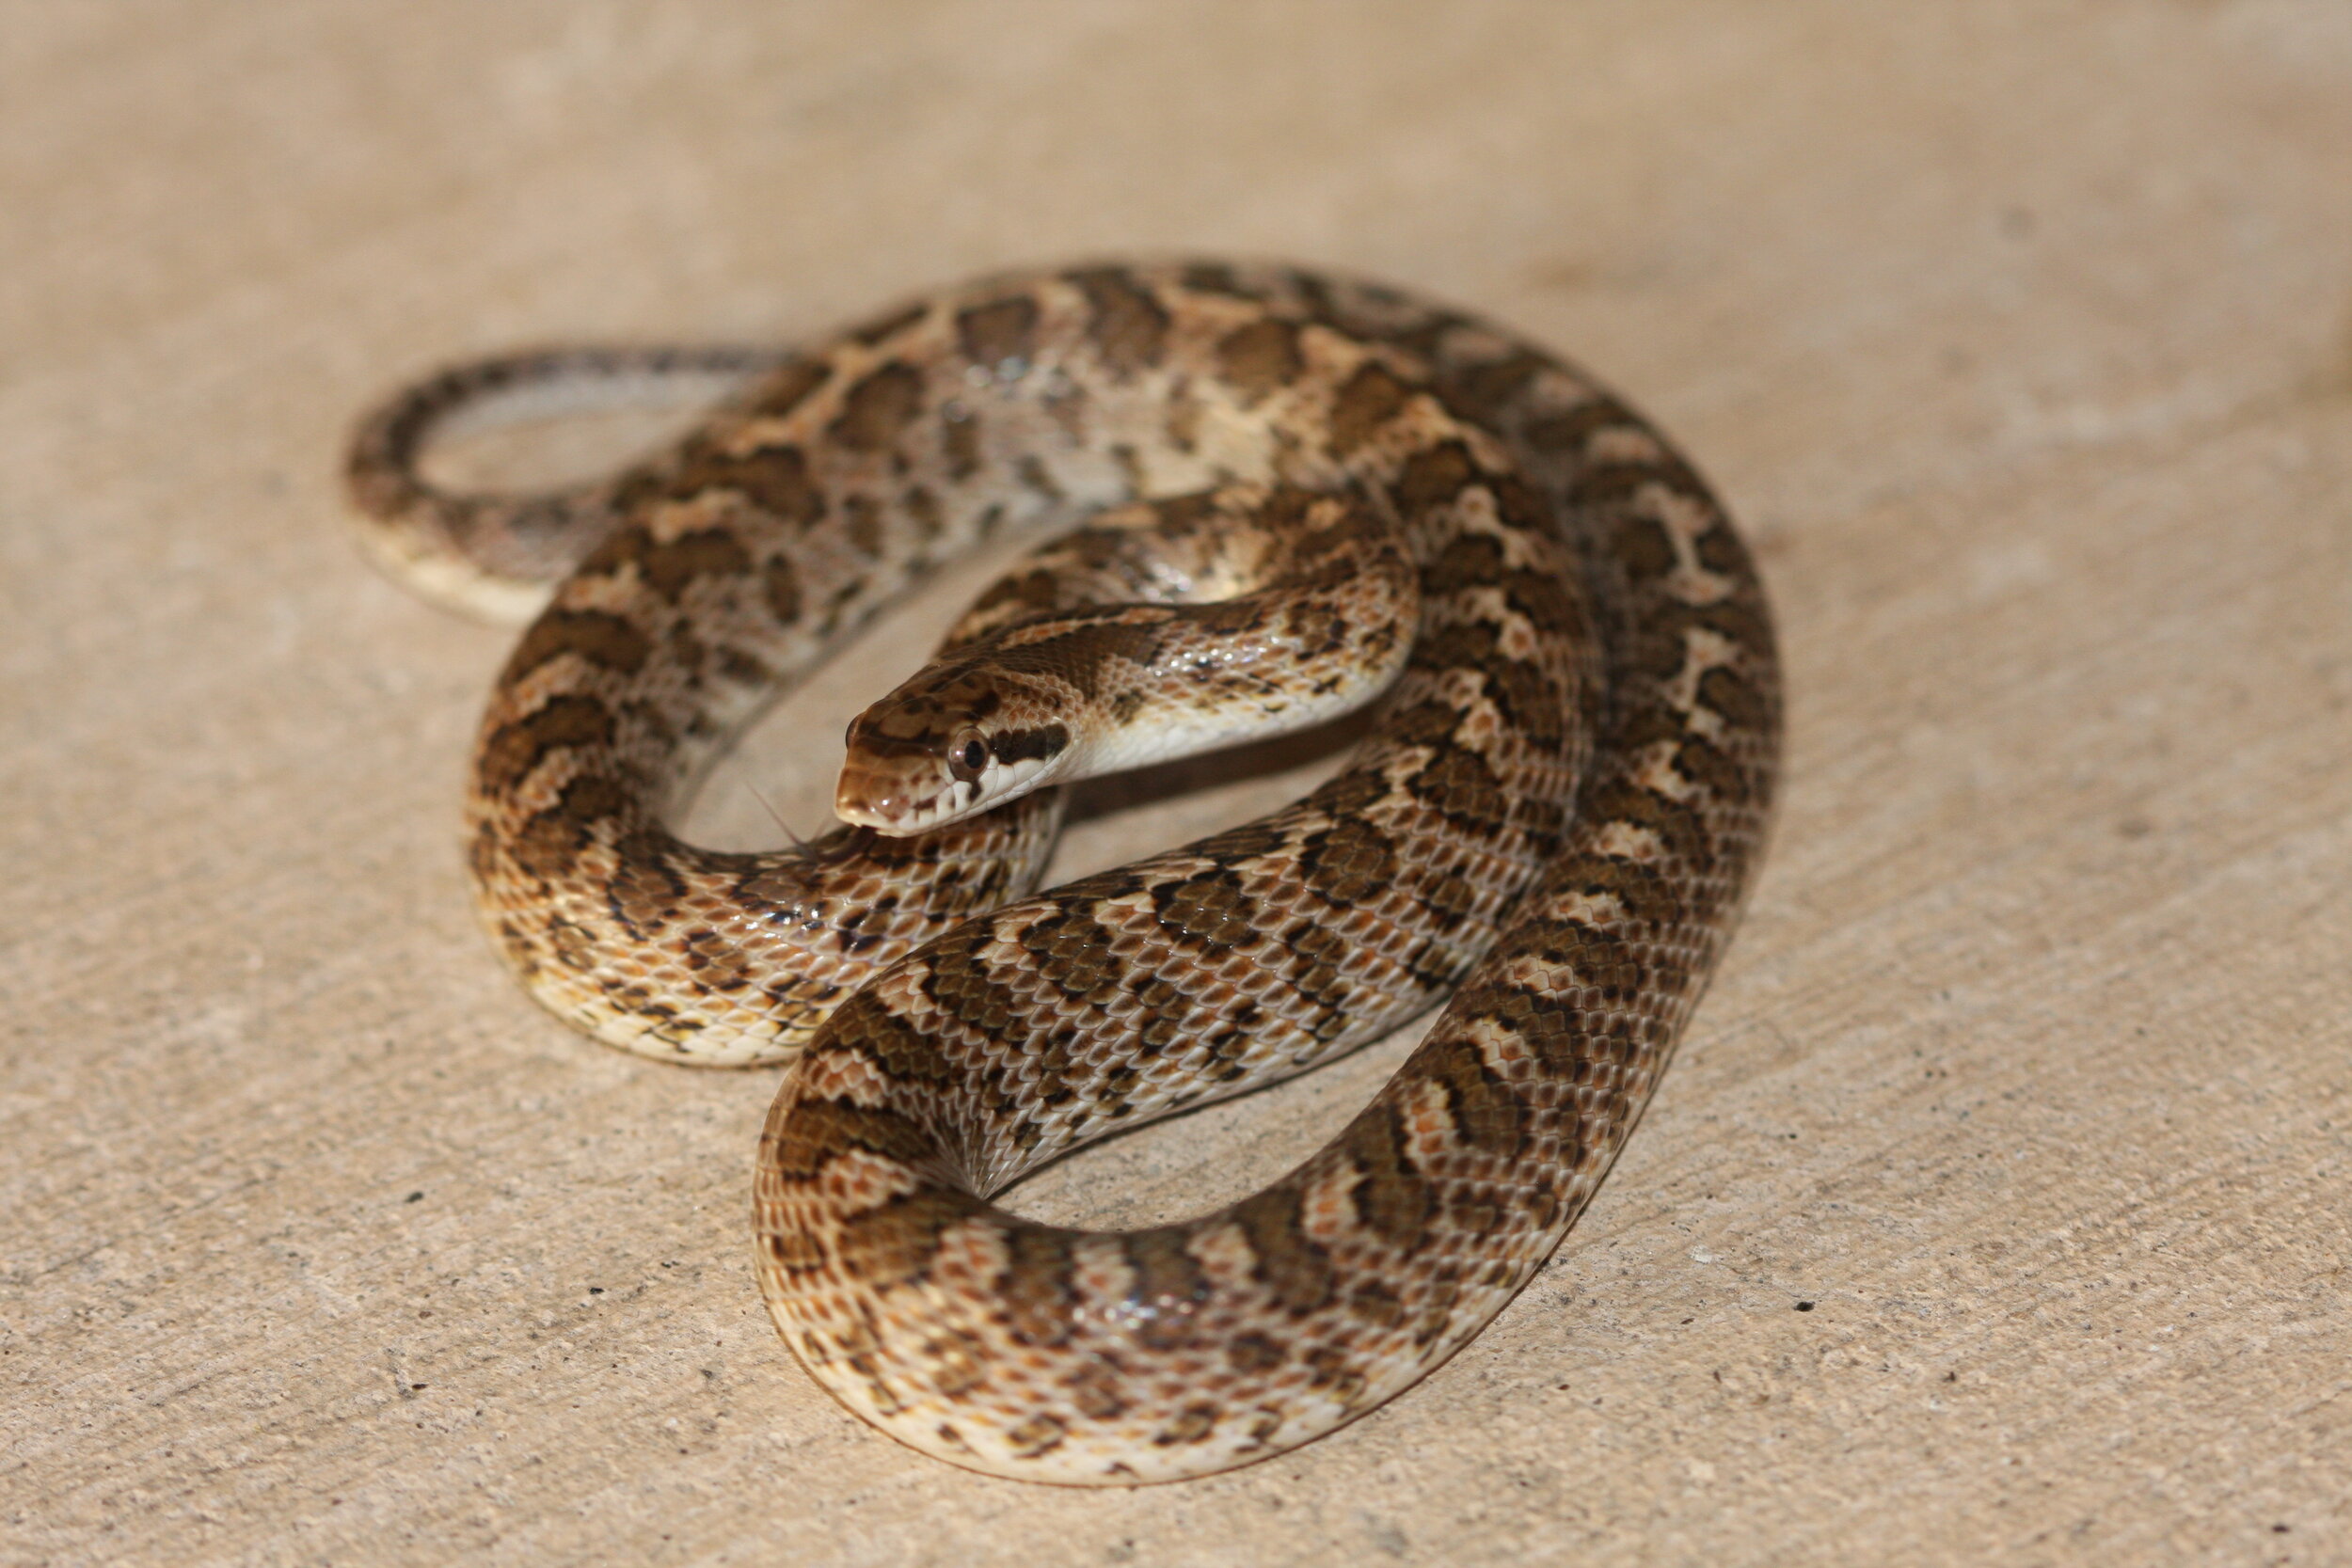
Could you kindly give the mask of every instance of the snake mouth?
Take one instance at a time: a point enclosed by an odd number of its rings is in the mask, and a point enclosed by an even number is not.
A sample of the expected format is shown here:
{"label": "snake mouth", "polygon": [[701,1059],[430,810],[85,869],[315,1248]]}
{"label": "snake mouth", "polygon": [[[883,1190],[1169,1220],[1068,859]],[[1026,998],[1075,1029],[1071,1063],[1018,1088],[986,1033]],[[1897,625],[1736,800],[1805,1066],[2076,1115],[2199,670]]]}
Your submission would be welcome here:
{"label": "snake mouth", "polygon": [[974,792],[970,784],[952,780],[911,779],[901,770],[851,764],[844,766],[835,790],[834,814],[841,821],[891,836],[909,836],[964,816]]}

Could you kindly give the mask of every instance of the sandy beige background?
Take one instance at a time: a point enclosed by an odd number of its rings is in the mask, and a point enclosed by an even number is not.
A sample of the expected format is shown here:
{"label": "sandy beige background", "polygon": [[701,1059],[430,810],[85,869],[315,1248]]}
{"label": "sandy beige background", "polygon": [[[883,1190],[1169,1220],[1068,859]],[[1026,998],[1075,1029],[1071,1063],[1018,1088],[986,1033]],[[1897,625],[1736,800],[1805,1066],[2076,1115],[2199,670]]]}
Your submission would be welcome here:
{"label": "sandy beige background", "polygon": [[[2352,1562],[2352,7],[2340,0],[1300,4],[161,4],[13,5],[0,27],[0,1557],[10,1562],[1699,1563]],[[1024,261],[1166,249],[1280,255],[1380,274],[1493,313],[1578,355],[1659,415],[1714,475],[1759,544],[1782,619],[1793,700],[1787,806],[1757,903],[1650,1117],[1584,1224],[1498,1324],[1428,1383],[1329,1442],[1229,1478],[1135,1493],[1060,1493],[966,1476],[896,1448],[830,1404],[768,1330],[747,1264],[747,1163],[774,1074],[691,1074],[587,1045],[530,1006],[470,927],[454,843],[457,784],[477,706],[509,636],[445,619],[368,573],[350,544],[332,470],[352,411],[433,361],[534,340],[803,335],[924,284]],[[1227,1197],[1298,1157],[1368,1094],[1394,1051],[1070,1164],[1022,1199],[1039,1215],[1136,1221]],[[775,839],[749,781],[799,821],[817,811],[839,719],[922,639],[902,628],[783,713],[693,819],[732,843]],[[1270,778],[1095,818],[1065,861],[1092,865],[1280,797]],[[452,458],[519,472],[562,452],[486,450]]]}

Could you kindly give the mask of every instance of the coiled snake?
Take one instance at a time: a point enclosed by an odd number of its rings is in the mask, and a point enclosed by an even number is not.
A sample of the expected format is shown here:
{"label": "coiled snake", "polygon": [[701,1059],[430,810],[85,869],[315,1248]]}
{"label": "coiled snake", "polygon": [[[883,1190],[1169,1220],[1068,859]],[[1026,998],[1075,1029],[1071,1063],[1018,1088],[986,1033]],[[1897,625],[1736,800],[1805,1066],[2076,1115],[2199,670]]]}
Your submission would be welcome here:
{"label": "coiled snake", "polygon": [[[571,351],[487,361],[416,386],[361,425],[348,474],[378,554],[431,594],[491,612],[544,606],[504,668],[482,724],[466,814],[479,909],[510,962],[546,1006],[616,1046],[679,1062],[792,1063],[763,1132],[755,1186],[758,1276],[783,1338],[842,1403],[908,1444],[958,1465],[1024,1480],[1115,1484],[1203,1475],[1307,1443],[1398,1393],[1466,1343],[1539,1267],[1592,1195],[1641,1112],[1728,936],[1758,858],[1778,764],[1779,681],[1766,603],[1747,551],[1701,480],[1652,428],[1578,371],[1503,332],[1388,290],[1271,266],[1099,266],[987,281],[929,297],[808,351]],[[940,560],[1019,523],[1079,523],[986,593],[930,666],[852,724],[834,832],[790,851],[721,854],[680,842],[662,821],[755,709]],[[1133,1233],[1087,1233],[1035,1224],[991,1206],[988,1196],[1085,1141],[1305,1069],[1393,1028],[1452,993],[1403,1069],[1337,1139],[1266,1190],[1211,1215]],[[1338,776],[1265,819],[1030,897],[1058,820],[1054,782],[1318,720],[1386,690],[1368,738]],[[421,447],[458,420],[659,376],[736,376],[745,388],[674,447],[597,484],[526,498],[448,493],[418,476]]]}

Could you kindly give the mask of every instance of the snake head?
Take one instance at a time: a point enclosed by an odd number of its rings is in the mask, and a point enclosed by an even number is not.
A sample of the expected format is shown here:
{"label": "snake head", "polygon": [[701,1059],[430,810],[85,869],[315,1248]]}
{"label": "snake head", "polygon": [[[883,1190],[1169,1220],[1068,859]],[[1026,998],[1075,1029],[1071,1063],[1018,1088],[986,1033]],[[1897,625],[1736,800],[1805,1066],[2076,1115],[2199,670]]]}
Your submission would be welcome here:
{"label": "snake head", "polygon": [[1007,700],[1032,694],[1007,691],[989,671],[951,666],[925,672],[859,715],[850,724],[834,808],[840,820],[892,836],[909,835],[957,822],[1023,796],[1064,772],[1073,753],[1071,730],[1058,721],[1018,719],[1023,708],[1034,712],[1037,703]]}

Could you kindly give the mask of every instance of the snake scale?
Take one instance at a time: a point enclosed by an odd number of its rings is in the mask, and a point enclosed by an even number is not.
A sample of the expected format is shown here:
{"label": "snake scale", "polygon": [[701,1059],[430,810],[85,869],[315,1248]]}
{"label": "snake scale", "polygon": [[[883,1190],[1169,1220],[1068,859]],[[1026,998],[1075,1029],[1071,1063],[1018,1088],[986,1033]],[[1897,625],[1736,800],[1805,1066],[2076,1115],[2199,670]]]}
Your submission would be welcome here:
{"label": "snake scale", "polygon": [[[790,1063],[762,1135],[755,1189],[757,1272],[774,1323],[810,1373],[865,1420],[953,1465],[1035,1481],[1131,1483],[1200,1476],[1308,1443],[1406,1388],[1472,1338],[1543,1263],[1596,1190],[1650,1095],[1730,932],[1760,853],[1778,767],[1780,693],[1769,611],[1749,553],[1702,481],[1656,431],[1580,371],[1505,332],[1388,289],[1276,266],[1169,263],[1086,267],[987,280],[924,298],[804,352],[581,350],[515,356],[445,372],[393,399],[359,427],[348,474],[377,554],[430,594],[488,612],[541,608],[501,674],[481,729],[467,807],[470,871],[488,929],[540,1002],[616,1046],[686,1063]],[[812,843],[757,855],[695,848],[662,825],[756,709],[934,565],[1002,531],[1050,520],[1067,527],[984,594],[930,667],[852,723],[834,829]],[[1087,1141],[1306,1069],[1450,999],[1411,1056],[1340,1136],[1268,1188],[1212,1214],[1135,1232],[1088,1233],[1028,1222],[988,1197]],[[1059,817],[1057,781],[1322,719],[1381,691],[1366,739],[1336,777],[1273,816],[1035,895]],[[542,495],[459,494],[420,476],[423,448],[463,422],[698,374],[740,385],[683,439],[602,481]]]}

